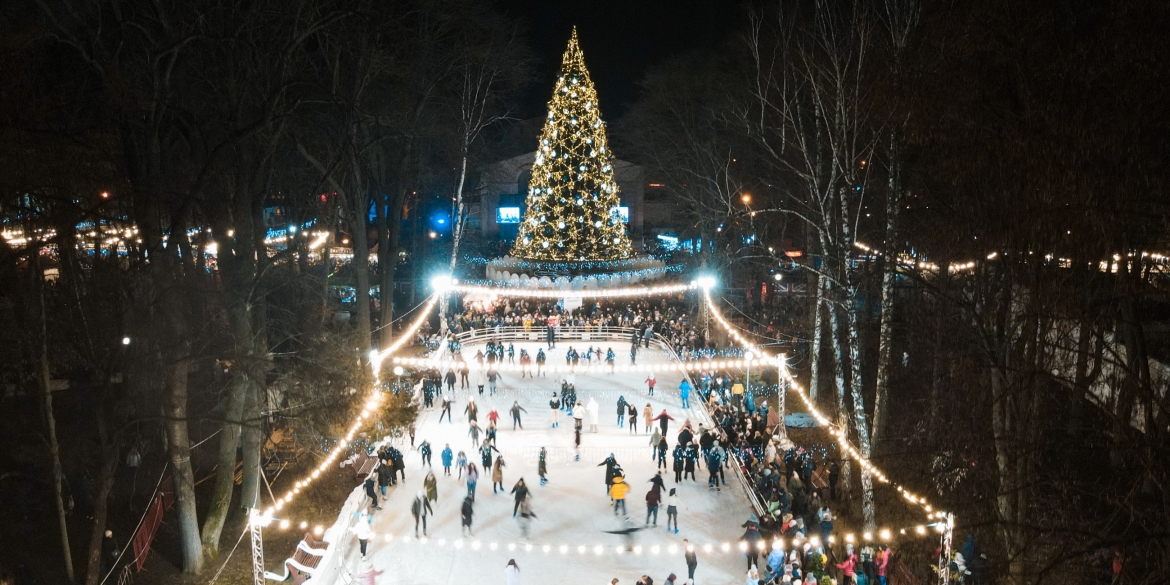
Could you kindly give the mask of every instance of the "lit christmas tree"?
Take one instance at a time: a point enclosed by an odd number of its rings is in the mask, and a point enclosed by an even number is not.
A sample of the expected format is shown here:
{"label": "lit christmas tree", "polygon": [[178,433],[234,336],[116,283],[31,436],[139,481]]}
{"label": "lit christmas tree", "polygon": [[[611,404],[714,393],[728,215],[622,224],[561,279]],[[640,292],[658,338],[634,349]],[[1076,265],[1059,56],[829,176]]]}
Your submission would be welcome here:
{"label": "lit christmas tree", "polygon": [[613,176],[612,154],[608,148],[604,123],[601,118],[596,92],[585,65],[574,29],[563,57],[562,67],[550,102],[548,116],[540,138],[526,200],[527,207],[512,253],[516,257],[533,260],[572,261],[620,260],[630,258],[632,250],[623,219],[619,215],[619,190]]}

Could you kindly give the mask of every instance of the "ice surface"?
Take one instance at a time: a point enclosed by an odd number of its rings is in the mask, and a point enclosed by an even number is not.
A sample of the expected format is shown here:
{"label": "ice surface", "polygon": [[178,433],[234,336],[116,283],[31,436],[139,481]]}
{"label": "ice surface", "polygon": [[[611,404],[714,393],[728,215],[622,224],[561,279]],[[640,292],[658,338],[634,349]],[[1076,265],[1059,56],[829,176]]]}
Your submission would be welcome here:
{"label": "ice surface", "polygon": [[[375,569],[385,571],[376,581],[381,584],[433,584],[504,583],[503,568],[513,557],[521,569],[523,583],[608,584],[615,576],[624,585],[632,585],[645,573],[661,584],[672,571],[682,585],[688,576],[681,545],[684,537],[697,547],[699,562],[695,580],[700,584],[742,583],[748,566],[738,543],[751,508],[741,486],[727,473],[728,484],[719,491],[708,490],[705,465],[697,470],[698,482],[687,480],[678,485],[680,534],[666,533],[666,507],[661,505],[657,525],[634,533],[639,552],[617,552],[625,544],[622,536],[605,532],[621,528],[605,490],[603,460],[612,452],[625,471],[632,488],[626,502],[630,519],[640,527],[646,519],[645,495],[657,468],[641,419],[636,436],[616,425],[616,401],[621,394],[641,411],[648,401],[657,415],[664,407],[673,418],[667,438],[672,450],[677,441],[677,431],[688,417],[697,429],[700,413],[682,410],[678,394],[681,372],[658,372],[655,396],[648,396],[644,374],[630,373],[576,375],[578,399],[587,404],[591,396],[600,403],[599,433],[589,433],[589,416],[585,415],[580,461],[573,461],[573,422],[561,411],[559,428],[552,428],[549,401],[553,392],[561,392],[559,377],[520,378],[513,372],[503,374],[495,396],[475,394],[481,427],[487,427],[487,413],[494,408],[500,412],[498,447],[506,460],[503,477],[507,491],[522,477],[530,487],[535,515],[528,542],[522,542],[519,524],[511,515],[514,501],[510,492],[493,495],[490,474],[482,469],[476,495],[473,537],[461,537],[460,509],[466,488],[453,467],[451,478],[443,476],[440,453],[448,443],[456,455],[461,449],[479,466],[478,451],[472,444],[463,410],[475,388],[474,361],[470,391],[456,388],[452,423],[438,423],[439,406],[419,414],[415,446],[426,440],[432,444],[432,461],[438,481],[438,499],[425,539],[416,539],[410,507],[426,476],[418,450],[406,450],[406,481],[392,488],[373,520],[374,537],[368,555]],[[362,571],[357,542],[349,535],[343,563],[351,575]],[[559,342],[549,353],[549,363],[564,363],[564,354],[571,345],[583,354],[589,344]],[[639,364],[666,363],[673,358],[664,350],[642,349],[638,356]],[[548,448],[548,485],[539,485],[537,455],[542,446]],[[513,430],[509,410],[514,400],[526,409],[523,430]],[[629,363],[628,344],[613,343],[618,365]],[[517,360],[522,346],[534,355],[539,343],[516,343]],[[667,488],[676,487],[672,470],[662,471]],[[479,345],[464,346],[463,355],[474,356]],[[342,584],[349,581],[343,570]]]}

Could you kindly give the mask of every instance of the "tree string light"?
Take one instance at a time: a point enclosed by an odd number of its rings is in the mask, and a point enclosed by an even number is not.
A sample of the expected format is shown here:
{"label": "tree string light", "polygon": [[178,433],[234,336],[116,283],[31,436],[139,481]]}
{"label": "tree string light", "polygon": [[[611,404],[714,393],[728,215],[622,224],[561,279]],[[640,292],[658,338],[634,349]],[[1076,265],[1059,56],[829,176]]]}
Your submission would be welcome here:
{"label": "tree string light", "polygon": [[630,258],[633,252],[624,221],[619,213],[619,189],[613,175],[613,157],[608,148],[605,126],[600,114],[597,95],[584,61],[574,28],[562,61],[561,70],[548,106],[548,114],[538,145],[526,202],[527,207],[511,255],[527,260],[580,261],[617,260]]}
{"label": "tree string light", "polygon": [[523,289],[462,284],[451,286],[452,291],[461,293],[504,297],[529,298],[608,298],[672,294],[692,290],[699,286],[694,281],[688,284],[678,283],[647,287],[633,287],[606,289]]}
{"label": "tree string light", "polygon": [[[892,485],[907,502],[923,509],[931,519],[947,520],[947,512],[934,509],[926,499],[895,483],[891,482],[887,475],[868,459],[862,456],[859,450],[855,448],[849,440],[847,430],[838,427],[827,417],[817,409],[803,388],[794,378],[785,364],[780,364],[781,376],[799,396],[814,418],[828,430],[843,451],[849,455],[861,467],[880,482]],[[719,325],[738,342],[753,351],[757,352],[770,358],[767,353],[748,340],[723,317],[710,296],[709,291],[705,289],[704,294],[708,309]],[[949,520],[953,522],[953,514]]]}

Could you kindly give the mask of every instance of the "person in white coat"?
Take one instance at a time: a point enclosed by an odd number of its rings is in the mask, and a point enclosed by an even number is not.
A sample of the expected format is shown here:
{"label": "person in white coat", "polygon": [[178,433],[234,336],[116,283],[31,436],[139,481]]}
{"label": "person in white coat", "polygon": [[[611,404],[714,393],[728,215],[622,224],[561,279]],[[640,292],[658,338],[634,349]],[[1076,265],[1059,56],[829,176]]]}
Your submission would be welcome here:
{"label": "person in white coat", "polygon": [[367,554],[367,545],[369,540],[374,536],[370,524],[370,520],[366,512],[362,511],[354,525],[350,529],[358,539],[360,547],[361,558],[365,558]]}
{"label": "person in white coat", "polygon": [[510,559],[504,570],[505,580],[505,585],[520,585],[520,570],[515,560],[514,559]]}
{"label": "person in white coat", "polygon": [[590,432],[594,433],[598,432],[599,405],[592,396],[587,406],[587,410],[589,418]]}

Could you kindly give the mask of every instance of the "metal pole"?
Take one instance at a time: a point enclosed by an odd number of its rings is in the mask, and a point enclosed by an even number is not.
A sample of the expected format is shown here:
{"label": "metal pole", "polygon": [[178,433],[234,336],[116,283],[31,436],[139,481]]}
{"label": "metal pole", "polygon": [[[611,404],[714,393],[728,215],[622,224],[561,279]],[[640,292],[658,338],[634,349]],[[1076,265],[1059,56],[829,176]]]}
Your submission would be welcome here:
{"label": "metal pole", "polygon": [[265,577],[264,558],[262,536],[262,524],[259,520],[258,511],[254,509],[250,511],[249,523],[250,527],[253,568],[253,585],[265,585]]}
{"label": "metal pole", "polygon": [[778,379],[778,417],[779,421],[776,433],[776,437],[780,437],[780,442],[782,446],[788,442],[786,431],[785,419],[786,413],[786,395],[789,383],[788,381],[789,375],[787,371],[786,353],[781,353],[776,356],[777,363],[776,363]]}
{"label": "metal pole", "polygon": [[[939,559],[939,585],[950,585],[951,581],[951,575],[949,566],[953,553],[953,538],[954,518],[953,514],[948,512],[944,520],[945,524],[942,539],[942,558]],[[965,563],[970,563],[973,559],[964,559]]]}

